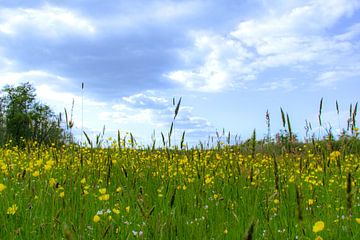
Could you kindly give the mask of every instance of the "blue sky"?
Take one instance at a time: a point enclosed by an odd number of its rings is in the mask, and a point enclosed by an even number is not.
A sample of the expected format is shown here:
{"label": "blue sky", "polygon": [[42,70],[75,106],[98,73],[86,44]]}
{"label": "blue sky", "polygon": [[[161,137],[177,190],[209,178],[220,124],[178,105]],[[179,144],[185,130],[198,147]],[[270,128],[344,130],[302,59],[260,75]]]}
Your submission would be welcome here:
{"label": "blue sky", "polygon": [[[310,1],[258,0],[151,1],[147,0],[119,1],[74,0],[68,1],[2,1],[0,3],[0,87],[29,81],[36,87],[39,98],[58,112],[71,108],[71,104],[74,98],[74,118],[77,131],[81,128],[81,83],[85,82],[84,101],[84,128],[88,133],[97,134],[105,124],[109,136],[118,130],[131,132],[143,143],[148,143],[154,130],[157,136],[169,129],[173,114],[172,98],[184,98],[175,127],[178,134],[186,129],[186,140],[191,143],[203,140],[224,128],[245,140],[256,127],[259,137],[266,135],[265,111],[269,109],[271,120],[271,130],[274,135],[281,127],[280,107],[290,114],[294,131],[303,137],[305,120],[310,121],[318,134],[317,114],[320,98],[324,98],[323,121],[335,131],[346,126],[349,104],[359,101],[360,54],[360,0],[314,0]],[[340,116],[336,114],[335,103],[338,99],[340,106]]]}

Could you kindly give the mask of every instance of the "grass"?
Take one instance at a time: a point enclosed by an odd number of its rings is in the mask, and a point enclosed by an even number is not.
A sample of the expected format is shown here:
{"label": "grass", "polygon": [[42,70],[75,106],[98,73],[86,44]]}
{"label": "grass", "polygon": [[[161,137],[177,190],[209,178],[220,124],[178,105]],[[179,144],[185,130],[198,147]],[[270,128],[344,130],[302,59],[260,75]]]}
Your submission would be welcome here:
{"label": "grass", "polygon": [[335,141],[330,135],[324,140],[314,140],[303,143],[294,142],[291,130],[289,116],[282,111],[284,132],[277,143],[271,141],[257,142],[255,130],[249,141],[233,146],[219,142],[215,148],[194,147],[190,149],[166,146],[165,140],[162,149],[134,147],[134,138],[112,140],[108,147],[82,147],[72,144],[57,147],[40,145],[28,142],[23,150],[9,143],[0,149],[0,239],[360,239],[360,206],[359,183],[360,147],[357,128],[353,127],[353,135]]}

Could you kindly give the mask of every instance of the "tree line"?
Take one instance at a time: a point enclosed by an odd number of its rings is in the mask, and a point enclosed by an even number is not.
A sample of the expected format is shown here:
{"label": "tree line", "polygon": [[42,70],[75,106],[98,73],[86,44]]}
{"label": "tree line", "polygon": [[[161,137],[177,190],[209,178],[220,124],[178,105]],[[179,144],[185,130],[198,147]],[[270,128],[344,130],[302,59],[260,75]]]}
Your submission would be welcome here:
{"label": "tree line", "polygon": [[29,83],[23,83],[17,86],[12,86],[8,85],[3,88],[0,93],[0,146],[9,143],[19,146],[24,146],[26,142],[32,141],[41,144],[63,144],[71,137],[61,125],[61,115],[56,116],[49,106],[38,101],[36,97],[35,88]]}

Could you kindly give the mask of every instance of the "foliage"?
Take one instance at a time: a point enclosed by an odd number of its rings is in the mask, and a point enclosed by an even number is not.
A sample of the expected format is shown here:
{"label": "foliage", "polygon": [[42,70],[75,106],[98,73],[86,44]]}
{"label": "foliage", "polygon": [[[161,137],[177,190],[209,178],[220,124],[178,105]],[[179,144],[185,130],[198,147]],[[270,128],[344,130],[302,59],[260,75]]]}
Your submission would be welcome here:
{"label": "foliage", "polygon": [[23,146],[25,142],[30,140],[48,144],[56,142],[63,142],[63,132],[57,119],[49,106],[42,104],[36,100],[35,88],[30,83],[24,83],[18,86],[7,86],[3,88],[3,95],[0,101],[0,126],[2,134],[0,136],[0,144],[4,144],[7,140],[11,140],[16,146]]}

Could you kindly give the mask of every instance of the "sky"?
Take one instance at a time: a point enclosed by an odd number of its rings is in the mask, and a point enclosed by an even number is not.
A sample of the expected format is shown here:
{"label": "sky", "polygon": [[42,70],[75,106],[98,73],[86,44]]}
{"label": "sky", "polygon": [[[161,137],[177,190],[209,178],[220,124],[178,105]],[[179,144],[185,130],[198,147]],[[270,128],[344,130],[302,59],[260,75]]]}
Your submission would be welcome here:
{"label": "sky", "polygon": [[[48,105],[57,113],[73,109],[74,130],[79,140],[82,127],[91,136],[100,133],[105,125],[107,136],[114,136],[119,129],[121,134],[131,131],[140,144],[148,144],[153,134],[159,139],[161,132],[168,133],[174,114],[173,97],[177,101],[182,98],[180,110],[175,122],[175,142],[179,142],[179,135],[185,130],[185,142],[195,144],[224,129],[241,140],[246,140],[255,128],[259,139],[267,134],[265,114],[269,110],[271,135],[275,135],[282,127],[280,107],[290,116],[293,130],[302,140],[305,135],[305,120],[311,122],[314,133],[326,132],[330,127],[336,132],[345,127],[350,105],[360,100],[360,0],[202,0],[155,1],[147,0],[117,1],[77,0],[47,1],[39,0],[0,0],[0,87],[29,82],[35,87],[39,100]],[[323,98],[323,126],[319,126],[317,119],[320,98]],[[335,100],[339,101],[340,113],[336,113]]]}

